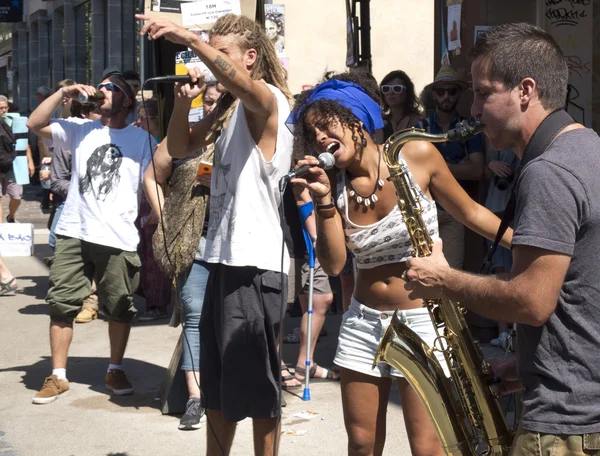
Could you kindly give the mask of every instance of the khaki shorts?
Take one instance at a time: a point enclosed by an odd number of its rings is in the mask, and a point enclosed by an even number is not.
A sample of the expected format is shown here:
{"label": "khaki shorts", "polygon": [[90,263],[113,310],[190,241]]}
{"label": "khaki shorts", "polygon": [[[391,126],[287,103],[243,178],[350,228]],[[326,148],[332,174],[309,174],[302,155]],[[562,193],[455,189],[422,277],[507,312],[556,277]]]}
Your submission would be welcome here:
{"label": "khaki shorts", "polygon": [[49,260],[50,265],[49,288],[46,300],[50,307],[50,319],[72,322],[82,308],[82,302],[92,294],[92,282],[95,277],[99,304],[105,310],[112,320],[122,322],[130,322],[137,312],[133,304],[133,295],[139,283],[139,270],[141,263],[137,252],[129,252],[114,248],[91,243],[57,234],[55,253]]}
{"label": "khaki shorts", "polygon": [[9,175],[0,174],[0,196],[8,196],[12,199],[19,200],[22,198],[23,190],[23,186],[14,182],[13,178],[9,177],[12,173],[7,174]]}
{"label": "khaki shorts", "polygon": [[[290,270],[288,276],[288,303],[293,303],[298,295],[308,293],[309,289],[309,271],[308,260],[303,258],[290,258]],[[315,266],[313,284],[313,293],[319,295],[331,294],[332,292],[329,281],[329,277],[323,270],[319,262],[315,258]],[[300,271],[299,275],[296,271]]]}
{"label": "khaki shorts", "polygon": [[544,456],[548,455],[559,456],[600,456],[600,433],[585,434],[579,435],[558,435],[546,434],[529,431],[519,428],[516,433],[509,456]]}

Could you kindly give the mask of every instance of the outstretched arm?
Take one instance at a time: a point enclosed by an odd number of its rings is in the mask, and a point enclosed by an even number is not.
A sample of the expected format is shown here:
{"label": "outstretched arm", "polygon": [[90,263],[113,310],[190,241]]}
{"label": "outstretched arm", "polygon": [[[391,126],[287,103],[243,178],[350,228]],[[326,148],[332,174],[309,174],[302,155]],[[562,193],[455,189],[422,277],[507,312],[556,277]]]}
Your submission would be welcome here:
{"label": "outstretched arm", "polygon": [[[247,110],[268,118],[276,107],[276,102],[273,94],[264,82],[252,79],[249,72],[231,59],[227,53],[240,51],[235,45],[233,50],[231,43],[225,40],[219,40],[214,47],[206,43],[195,34],[165,19],[157,19],[147,15],[136,15],[137,20],[146,21],[140,32],[142,36],[148,33],[148,38],[154,40],[164,37],[175,43],[186,45],[202,60],[225,88],[242,101]],[[256,61],[257,55],[256,50],[251,49],[246,51],[242,57],[244,65],[250,66]]]}

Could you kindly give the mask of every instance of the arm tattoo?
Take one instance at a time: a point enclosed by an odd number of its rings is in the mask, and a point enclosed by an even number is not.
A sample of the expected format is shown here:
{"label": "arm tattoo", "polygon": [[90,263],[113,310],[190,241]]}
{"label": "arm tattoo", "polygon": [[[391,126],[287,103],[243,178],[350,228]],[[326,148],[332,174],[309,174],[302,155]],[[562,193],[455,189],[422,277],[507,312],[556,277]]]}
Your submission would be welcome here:
{"label": "arm tattoo", "polygon": [[229,70],[229,75],[232,79],[235,75],[236,71],[232,64],[229,63],[224,59],[220,56],[217,56],[215,60],[214,59],[214,64],[218,67],[225,73]]}

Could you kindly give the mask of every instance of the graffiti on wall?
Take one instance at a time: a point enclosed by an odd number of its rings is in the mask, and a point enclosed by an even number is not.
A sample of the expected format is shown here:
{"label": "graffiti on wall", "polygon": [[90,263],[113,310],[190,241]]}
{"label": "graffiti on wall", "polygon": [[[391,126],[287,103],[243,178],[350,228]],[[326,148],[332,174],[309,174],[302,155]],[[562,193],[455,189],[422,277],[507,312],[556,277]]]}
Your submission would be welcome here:
{"label": "graffiti on wall", "polygon": [[593,45],[592,41],[593,31],[593,7],[592,0],[545,0],[545,12],[546,28],[558,42],[566,58],[569,71],[569,87],[566,103],[568,112],[579,122],[591,128],[592,121],[592,95],[593,73],[592,68],[593,54]]}

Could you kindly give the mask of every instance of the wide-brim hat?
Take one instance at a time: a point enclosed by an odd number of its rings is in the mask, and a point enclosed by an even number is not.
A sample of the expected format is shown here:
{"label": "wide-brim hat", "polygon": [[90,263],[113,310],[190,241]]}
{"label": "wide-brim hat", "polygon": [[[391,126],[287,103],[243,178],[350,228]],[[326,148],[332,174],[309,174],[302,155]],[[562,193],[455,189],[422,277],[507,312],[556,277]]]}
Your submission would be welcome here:
{"label": "wide-brim hat", "polygon": [[426,86],[424,90],[432,90],[437,84],[442,83],[451,83],[455,84],[462,90],[468,88],[468,83],[458,78],[457,73],[452,67],[447,65],[443,65],[436,76],[434,81]]}

